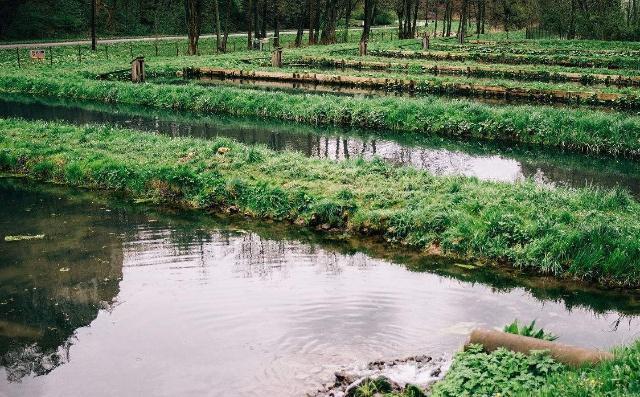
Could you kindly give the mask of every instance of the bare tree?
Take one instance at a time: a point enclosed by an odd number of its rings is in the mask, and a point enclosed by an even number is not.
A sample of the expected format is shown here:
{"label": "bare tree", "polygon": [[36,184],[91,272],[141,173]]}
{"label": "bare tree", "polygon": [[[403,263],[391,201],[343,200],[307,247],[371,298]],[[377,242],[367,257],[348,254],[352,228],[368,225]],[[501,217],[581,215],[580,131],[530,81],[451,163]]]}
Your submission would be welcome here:
{"label": "bare tree", "polygon": [[216,36],[216,49],[215,47],[216,52],[221,50],[221,25],[218,0],[213,0],[214,23],[214,29]]}
{"label": "bare tree", "polygon": [[96,4],[96,0],[91,0],[91,49],[95,52],[97,48],[96,27],[96,10],[97,6]]}
{"label": "bare tree", "polygon": [[363,29],[360,42],[368,41],[370,33],[372,22],[373,24],[374,11],[376,4],[376,0],[364,0],[364,22]]}
{"label": "bare tree", "polygon": [[188,51],[189,55],[197,55],[198,51],[198,44],[201,28],[202,0],[186,0],[184,1],[189,44]]}
{"label": "bare tree", "polygon": [[254,22],[254,13],[253,0],[248,0],[247,3],[246,10],[245,10],[247,18],[246,17],[247,23],[247,48],[252,50],[253,46],[253,39],[252,34]]}

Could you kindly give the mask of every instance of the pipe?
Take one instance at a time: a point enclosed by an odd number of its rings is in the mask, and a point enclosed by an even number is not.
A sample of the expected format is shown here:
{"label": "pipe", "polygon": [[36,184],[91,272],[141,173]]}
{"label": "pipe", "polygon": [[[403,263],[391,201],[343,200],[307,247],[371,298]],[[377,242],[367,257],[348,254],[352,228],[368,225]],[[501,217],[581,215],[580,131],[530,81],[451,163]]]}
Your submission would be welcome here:
{"label": "pipe", "polygon": [[512,351],[529,355],[532,351],[547,350],[554,359],[559,362],[574,367],[579,367],[585,364],[595,364],[604,361],[610,360],[614,358],[612,353],[595,349],[590,349],[567,345],[519,335],[512,334],[494,330],[482,329],[475,329],[471,333],[465,347],[471,344],[478,344],[483,345],[486,352],[491,352],[501,347],[505,348]]}

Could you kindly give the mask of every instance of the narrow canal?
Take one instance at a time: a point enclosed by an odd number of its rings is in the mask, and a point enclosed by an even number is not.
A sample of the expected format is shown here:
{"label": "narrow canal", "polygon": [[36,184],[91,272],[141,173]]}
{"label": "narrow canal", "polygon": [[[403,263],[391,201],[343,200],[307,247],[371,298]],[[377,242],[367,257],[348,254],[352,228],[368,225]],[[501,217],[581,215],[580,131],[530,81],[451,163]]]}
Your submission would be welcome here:
{"label": "narrow canal", "polygon": [[191,136],[203,138],[226,137],[248,144],[262,144],[274,150],[291,150],[301,152],[308,156],[340,160],[361,156],[366,158],[379,157],[393,164],[411,166],[426,170],[437,175],[460,175],[476,177],[480,179],[514,183],[528,178],[549,186],[612,188],[618,186],[640,198],[640,168],[635,161],[557,152],[533,147],[504,146],[471,142],[458,142],[435,137],[426,137],[407,134],[381,133],[375,134],[339,129],[323,129],[289,123],[210,116],[118,106],[15,97],[0,97],[0,117],[18,117],[34,120],[55,120],[79,124],[100,123],[166,134],[173,136]]}

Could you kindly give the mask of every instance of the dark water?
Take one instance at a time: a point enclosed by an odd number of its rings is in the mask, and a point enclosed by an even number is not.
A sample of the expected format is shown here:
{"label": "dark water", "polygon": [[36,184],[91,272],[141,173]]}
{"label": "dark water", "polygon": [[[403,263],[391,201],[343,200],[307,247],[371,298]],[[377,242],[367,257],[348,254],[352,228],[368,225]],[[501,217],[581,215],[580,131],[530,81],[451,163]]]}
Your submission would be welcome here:
{"label": "dark water", "polygon": [[[172,214],[85,192],[48,186],[30,186],[26,180],[0,179],[0,395],[5,396],[297,396],[314,390],[323,382],[331,381],[333,371],[361,362],[420,354],[449,357],[460,345],[471,327],[500,327],[516,318],[526,320],[537,319],[540,325],[561,336],[563,342],[605,348],[638,338],[640,305],[637,293],[587,290],[546,280],[513,280],[508,276],[431,259],[377,245],[318,236],[259,222],[222,219],[191,213]],[[5,236],[46,234],[43,240],[5,242]]]}
{"label": "dark water", "polygon": [[0,100],[0,117],[21,117],[26,119],[57,120],[80,124],[91,123],[103,123],[149,131],[156,131],[173,136],[191,136],[204,138],[227,137],[249,144],[262,144],[274,150],[291,150],[301,152],[309,156],[341,160],[361,156],[368,158],[376,156],[394,164],[411,166],[429,171],[438,175],[462,175],[503,182],[515,182],[530,178],[544,184],[571,187],[591,186],[601,188],[621,187],[640,197],[640,168],[636,162],[624,159],[603,158],[547,151],[539,149],[513,146],[509,148],[470,142],[455,142],[434,137],[423,137],[407,134],[368,134],[338,129],[319,129],[293,123],[283,123],[260,120],[247,120],[171,112],[158,112],[149,109],[65,102],[61,101],[5,97]]}

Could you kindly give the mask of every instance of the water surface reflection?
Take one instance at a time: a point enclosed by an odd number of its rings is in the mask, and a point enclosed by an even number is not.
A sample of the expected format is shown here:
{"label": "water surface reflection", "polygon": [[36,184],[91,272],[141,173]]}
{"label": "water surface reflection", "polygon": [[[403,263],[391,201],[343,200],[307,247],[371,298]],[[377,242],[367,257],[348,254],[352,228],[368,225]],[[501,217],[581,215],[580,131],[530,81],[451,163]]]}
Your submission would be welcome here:
{"label": "water surface reflection", "polygon": [[37,100],[26,98],[13,97],[0,99],[0,116],[44,120],[60,120],[77,124],[102,123],[148,131],[155,131],[173,136],[190,136],[204,138],[227,137],[250,145],[261,144],[278,151],[289,150],[303,153],[307,156],[337,160],[361,157],[368,158],[378,157],[397,165],[412,166],[439,175],[461,175],[502,182],[516,182],[529,178],[543,184],[573,187],[592,186],[602,188],[622,187],[640,198],[640,168],[635,161],[623,159],[600,158],[513,145],[501,146],[470,142],[457,142],[436,137],[423,137],[412,134],[367,133],[337,129],[323,129],[295,124],[199,115],[186,113],[155,111],[148,109],[68,102],[57,100]]}
{"label": "water surface reflection", "polygon": [[476,326],[500,326],[515,319],[538,319],[539,324],[562,336],[562,341],[590,346],[607,347],[632,340],[637,336],[639,306],[633,294],[579,289],[569,286],[534,283],[527,285],[492,272],[470,270],[451,262],[438,261],[399,250],[332,237],[328,239],[303,230],[297,231],[263,223],[223,219],[189,213],[172,214],[129,205],[125,201],[57,187],[30,187],[25,181],[0,178],[0,236],[46,233],[44,241],[0,242],[0,321],[11,326],[0,327],[0,389],[10,396],[215,395],[253,396],[261,395],[296,396],[315,389],[321,381],[330,381],[336,368],[356,362],[426,353],[438,356],[451,353],[459,346],[469,329]]}

